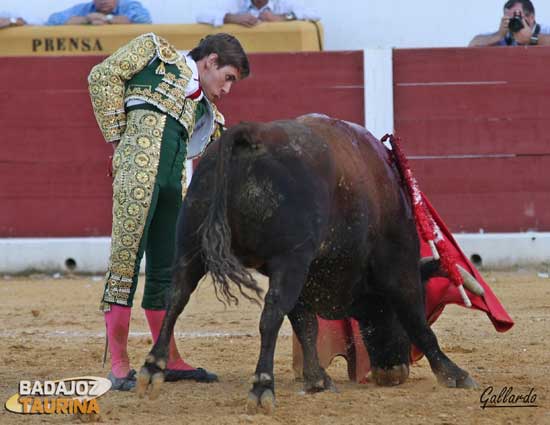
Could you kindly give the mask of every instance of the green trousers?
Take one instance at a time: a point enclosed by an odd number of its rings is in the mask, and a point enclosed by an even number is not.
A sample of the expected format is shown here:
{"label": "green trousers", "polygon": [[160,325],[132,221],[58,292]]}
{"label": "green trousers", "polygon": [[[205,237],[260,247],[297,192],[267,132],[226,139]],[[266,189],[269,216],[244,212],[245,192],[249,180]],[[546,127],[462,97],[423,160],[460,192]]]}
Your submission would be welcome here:
{"label": "green trousers", "polygon": [[146,278],[142,308],[160,310],[166,309],[166,299],[171,283],[171,273],[175,250],[175,239],[176,223],[186,187],[185,165],[188,135],[184,127],[174,119],[149,105],[140,105],[127,110],[127,128],[115,152],[113,160],[113,228],[111,238],[111,253],[101,308],[106,311],[112,303],[132,307],[142,256],[146,255]]}

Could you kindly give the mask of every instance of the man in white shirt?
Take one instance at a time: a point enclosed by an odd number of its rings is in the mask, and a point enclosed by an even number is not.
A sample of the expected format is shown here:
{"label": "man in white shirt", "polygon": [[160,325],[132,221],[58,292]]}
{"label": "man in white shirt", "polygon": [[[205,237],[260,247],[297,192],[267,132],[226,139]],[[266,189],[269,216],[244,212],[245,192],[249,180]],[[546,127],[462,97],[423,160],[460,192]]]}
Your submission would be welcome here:
{"label": "man in white shirt", "polygon": [[319,15],[315,12],[288,1],[282,0],[235,0],[225,9],[208,13],[202,14],[197,17],[197,22],[218,26],[230,23],[242,25],[248,27],[252,27],[262,22],[278,22],[296,20],[320,20]]}

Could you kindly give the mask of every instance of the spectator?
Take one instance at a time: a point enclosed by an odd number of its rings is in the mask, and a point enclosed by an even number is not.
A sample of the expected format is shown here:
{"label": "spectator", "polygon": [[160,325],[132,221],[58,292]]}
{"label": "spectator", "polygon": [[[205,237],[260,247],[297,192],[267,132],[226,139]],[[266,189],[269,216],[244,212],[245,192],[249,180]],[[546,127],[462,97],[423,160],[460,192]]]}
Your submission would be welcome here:
{"label": "spectator", "polygon": [[24,19],[13,14],[7,13],[9,12],[0,11],[0,29],[9,27],[20,26],[26,25],[27,23]]}
{"label": "spectator", "polygon": [[469,44],[470,47],[499,46],[534,45],[550,45],[550,27],[542,26],[536,22],[534,6],[530,0],[508,0],[504,6],[504,13],[501,19],[499,28],[495,33],[487,34],[480,34],[474,37]]}
{"label": "spectator", "polygon": [[52,14],[47,21],[45,25],[83,25],[90,24],[94,25],[113,24],[148,24],[152,23],[150,15],[147,9],[142,6],[140,2],[132,0],[94,0],[90,2],[78,4],[66,10]]}
{"label": "spectator", "polygon": [[225,10],[206,14],[202,14],[197,17],[197,22],[218,26],[230,23],[242,25],[246,27],[252,27],[261,22],[270,22],[300,20],[320,20],[318,14],[285,0],[234,0],[232,5]]}

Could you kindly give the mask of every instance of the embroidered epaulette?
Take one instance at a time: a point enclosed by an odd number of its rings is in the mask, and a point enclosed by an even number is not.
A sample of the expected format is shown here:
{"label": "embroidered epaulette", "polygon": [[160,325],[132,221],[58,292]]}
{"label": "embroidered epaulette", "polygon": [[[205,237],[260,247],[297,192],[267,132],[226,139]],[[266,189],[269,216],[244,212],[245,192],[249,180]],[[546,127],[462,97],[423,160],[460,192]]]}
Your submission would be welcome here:
{"label": "embroidered epaulette", "polygon": [[224,117],[214,104],[212,104],[212,106],[214,113],[214,118],[215,122],[223,127],[225,127],[225,119]]}
{"label": "embroidered epaulette", "polygon": [[160,59],[164,62],[170,64],[175,64],[178,60],[182,60],[182,56],[180,54],[173,45],[163,38],[153,33],[150,33],[154,42],[156,46],[157,53]]}

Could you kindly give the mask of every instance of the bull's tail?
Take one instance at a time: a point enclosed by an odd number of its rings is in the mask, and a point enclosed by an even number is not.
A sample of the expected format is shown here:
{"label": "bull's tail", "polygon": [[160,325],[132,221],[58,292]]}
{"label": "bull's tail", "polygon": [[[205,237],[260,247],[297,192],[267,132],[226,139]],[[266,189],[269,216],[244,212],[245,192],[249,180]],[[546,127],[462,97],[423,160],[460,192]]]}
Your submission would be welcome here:
{"label": "bull's tail", "polygon": [[[250,144],[243,130],[231,129],[224,133],[218,142],[218,153],[216,161],[215,181],[213,193],[208,213],[200,229],[202,236],[201,244],[206,267],[210,272],[213,280],[216,296],[223,302],[238,304],[238,298],[230,291],[230,280],[236,285],[243,296],[249,300],[258,303],[261,298],[262,290],[251,274],[233,253],[231,249],[231,243],[232,237],[227,215],[227,202],[230,183],[230,174],[231,158],[235,144],[241,143]],[[243,291],[243,287],[254,292],[257,297],[252,297]]]}

